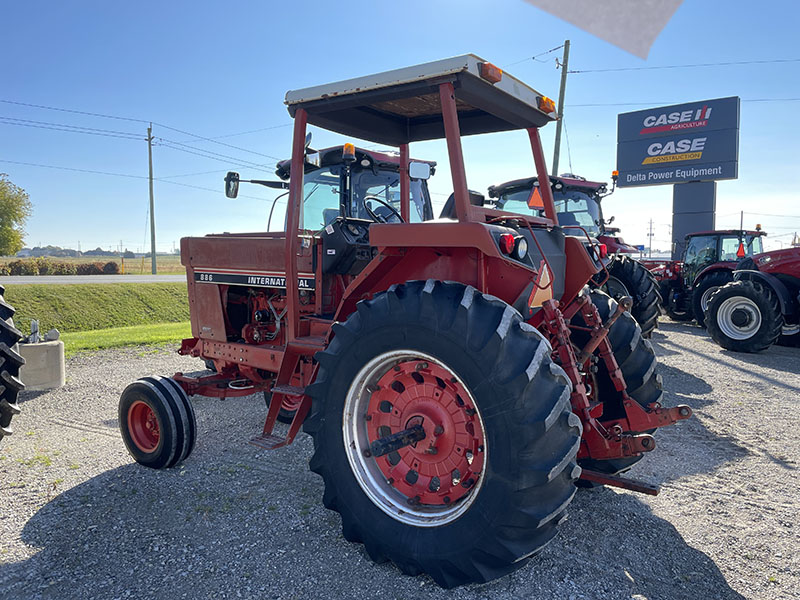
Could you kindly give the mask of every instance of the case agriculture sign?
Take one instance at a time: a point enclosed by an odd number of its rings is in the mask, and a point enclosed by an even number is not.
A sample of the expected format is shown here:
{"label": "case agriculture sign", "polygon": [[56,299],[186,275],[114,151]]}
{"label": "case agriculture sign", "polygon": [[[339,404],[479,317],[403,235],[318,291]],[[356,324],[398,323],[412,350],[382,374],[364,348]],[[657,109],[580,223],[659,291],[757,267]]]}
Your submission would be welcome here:
{"label": "case agriculture sign", "polygon": [[738,96],[649,109],[618,115],[617,169],[619,173],[618,186],[623,187],[703,181],[736,178],[738,173],[738,142],[740,103]]}

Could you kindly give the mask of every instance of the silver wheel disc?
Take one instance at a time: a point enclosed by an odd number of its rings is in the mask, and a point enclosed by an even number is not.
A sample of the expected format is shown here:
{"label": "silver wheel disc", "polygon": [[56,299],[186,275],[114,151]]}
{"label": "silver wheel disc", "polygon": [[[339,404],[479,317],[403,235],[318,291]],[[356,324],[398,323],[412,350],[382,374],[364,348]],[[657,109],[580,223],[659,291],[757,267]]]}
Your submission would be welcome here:
{"label": "silver wheel disc", "polygon": [[719,307],[717,314],[717,324],[724,335],[734,340],[745,340],[750,338],[758,332],[761,326],[762,320],[760,309],[754,301],[746,297],[736,296],[724,300]]}
{"label": "silver wheel disc", "polygon": [[708,302],[712,294],[718,290],[720,286],[712,286],[703,293],[701,297],[700,304],[704,314],[708,307]]}
{"label": "silver wheel disc", "polygon": [[[383,389],[378,383],[393,373],[408,369],[408,365],[423,361],[436,371],[443,369],[454,375],[446,384],[458,386],[459,398],[462,393],[464,410],[474,424],[476,435],[470,450],[469,441],[465,442],[463,430],[459,431],[458,455],[453,454],[453,458],[470,457],[485,470],[488,466],[488,451],[484,426],[479,410],[469,390],[457,373],[440,360],[419,351],[401,349],[380,354],[368,362],[358,373],[350,386],[345,399],[342,424],[344,448],[352,471],[360,487],[371,501],[386,514],[398,521],[418,527],[434,527],[452,522],[465,513],[476,499],[485,478],[483,473],[472,473],[473,482],[464,495],[451,502],[428,504],[416,501],[400,491],[397,484],[386,474],[387,465],[377,461],[387,461],[390,455],[377,458],[367,451],[374,439],[370,439],[370,428],[375,426],[376,419],[370,415],[372,395]],[[434,413],[442,410],[437,401],[444,401],[448,391],[442,387],[439,391],[426,383],[414,390],[415,400],[407,403],[408,410],[414,412],[413,406],[422,405],[421,413],[425,414],[426,406]],[[416,459],[422,464],[426,459],[416,447],[422,448],[432,439],[430,435],[418,443],[413,444]],[[461,413],[450,404],[447,409],[452,413],[458,413],[456,421],[462,422]],[[402,393],[397,393],[399,407],[402,401]],[[409,444],[407,456],[413,454]],[[443,428],[452,427],[453,423],[449,422]],[[444,384],[444,378],[440,376],[439,381]],[[460,485],[456,479],[452,485]],[[446,433],[440,433],[444,439]],[[424,489],[420,495],[425,496]]]}

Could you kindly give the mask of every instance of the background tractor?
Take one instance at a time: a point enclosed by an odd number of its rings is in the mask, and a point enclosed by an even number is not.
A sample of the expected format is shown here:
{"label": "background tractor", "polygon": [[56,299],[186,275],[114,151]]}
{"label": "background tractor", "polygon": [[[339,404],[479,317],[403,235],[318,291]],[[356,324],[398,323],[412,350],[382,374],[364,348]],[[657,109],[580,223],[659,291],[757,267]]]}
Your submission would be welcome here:
{"label": "background tractor", "polygon": [[24,358],[18,353],[18,343],[24,336],[13,324],[14,308],[5,302],[4,298],[5,288],[0,284],[0,441],[4,436],[12,434],[10,424],[13,416],[19,413],[20,409],[17,403],[18,393],[25,388],[19,378],[20,367],[25,363]]}
{"label": "background tractor", "polygon": [[699,325],[704,326],[706,311],[710,297],[717,289],[733,280],[733,273],[742,259],[761,253],[763,248],[761,237],[767,234],[759,229],[754,231],[742,230],[718,230],[693,233],[687,236],[683,259],[678,261],[643,260],[642,263],[650,269],[658,282],[664,309],[674,321],[687,321],[694,318]]}
{"label": "background tractor", "polygon": [[[345,538],[362,543],[374,561],[391,560],[407,574],[427,572],[443,587],[495,579],[520,567],[553,538],[580,481],[656,493],[658,488],[618,476],[655,447],[654,430],[691,416],[689,406],[661,407],[662,393],[653,351],[628,311],[630,297],[617,301],[587,285],[604,267],[576,236],[566,236],[558,224],[550,186],[542,188],[543,216],[488,207],[468,189],[460,136],[523,129],[527,132],[538,178],[548,180],[539,129],[556,118],[553,101],[473,54],[287,93],[286,102],[294,121],[292,158],[278,167],[290,190],[284,232],[221,234],[181,239],[182,264],[186,265],[193,337],[183,341],[179,353],[214,361],[216,373],[143,378],[129,385],[120,397],[119,420],[125,445],[138,463],[158,469],[174,466],[190,456],[197,432],[190,395],[222,397],[268,393],[270,403],[263,429],[250,443],[269,450],[290,444],[303,426],[315,445],[309,467],[323,478],[325,506],[340,513]],[[443,218],[423,220],[429,205],[423,187],[432,165],[408,159],[410,142],[446,138],[454,191]],[[310,151],[306,135],[307,124],[399,149],[396,157],[363,152],[348,143],[322,154]],[[226,177],[226,194],[235,197],[240,180],[233,172]],[[287,429],[274,429],[282,410],[292,420]]]}
{"label": "background tractor", "polygon": [[726,349],[742,352],[758,352],[766,349],[775,343],[791,346],[800,347],[800,246],[758,254],[742,260],[734,274],[734,280],[716,290],[709,300],[706,312],[706,323],[709,333],[716,343]]}
{"label": "background tractor", "polygon": [[[604,219],[601,200],[615,190],[608,191],[605,183],[592,182],[576,175],[566,174],[559,177],[549,177],[559,223],[568,234],[596,239],[600,246],[601,259],[606,269],[592,282],[615,299],[629,295],[633,300],[631,313],[641,327],[643,336],[649,338],[657,326],[661,300],[656,279],[649,270],[633,257],[640,253],[637,248],[625,243],[619,233],[621,229],[609,226],[615,218]],[[508,182],[490,187],[488,191],[497,208],[523,212],[527,209],[534,214],[541,214],[541,193],[535,192],[540,184],[538,178],[533,177]],[[612,178],[616,185],[616,174]]]}

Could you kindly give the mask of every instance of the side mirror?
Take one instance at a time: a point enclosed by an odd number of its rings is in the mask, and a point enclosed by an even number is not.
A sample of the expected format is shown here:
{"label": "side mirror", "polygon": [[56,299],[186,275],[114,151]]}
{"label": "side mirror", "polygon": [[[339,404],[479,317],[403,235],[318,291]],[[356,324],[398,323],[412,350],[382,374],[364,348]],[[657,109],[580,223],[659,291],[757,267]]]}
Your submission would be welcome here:
{"label": "side mirror", "polygon": [[238,173],[234,172],[228,172],[225,177],[225,193],[226,197],[231,198],[237,198],[238,192],[240,177]]}
{"label": "side mirror", "polygon": [[419,162],[409,162],[409,177],[413,179],[421,179],[426,180],[430,178],[431,174],[431,167],[429,163]]}
{"label": "side mirror", "polygon": [[606,222],[609,224],[613,223],[615,219],[615,216],[611,216]]}

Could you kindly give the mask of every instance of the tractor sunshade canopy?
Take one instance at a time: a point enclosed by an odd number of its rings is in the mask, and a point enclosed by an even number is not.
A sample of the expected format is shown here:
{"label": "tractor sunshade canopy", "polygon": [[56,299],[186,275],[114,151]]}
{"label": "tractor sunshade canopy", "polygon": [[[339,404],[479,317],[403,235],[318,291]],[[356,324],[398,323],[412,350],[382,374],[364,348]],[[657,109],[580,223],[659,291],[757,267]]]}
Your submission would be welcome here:
{"label": "tractor sunshade canopy", "polygon": [[332,131],[370,141],[395,146],[417,141],[444,138],[445,134],[438,87],[443,83],[453,83],[461,135],[468,135],[540,127],[557,118],[551,101],[540,93],[477,56],[468,54],[460,56],[329,84],[287,92],[285,102],[292,117],[300,107],[307,112],[309,123]]}

